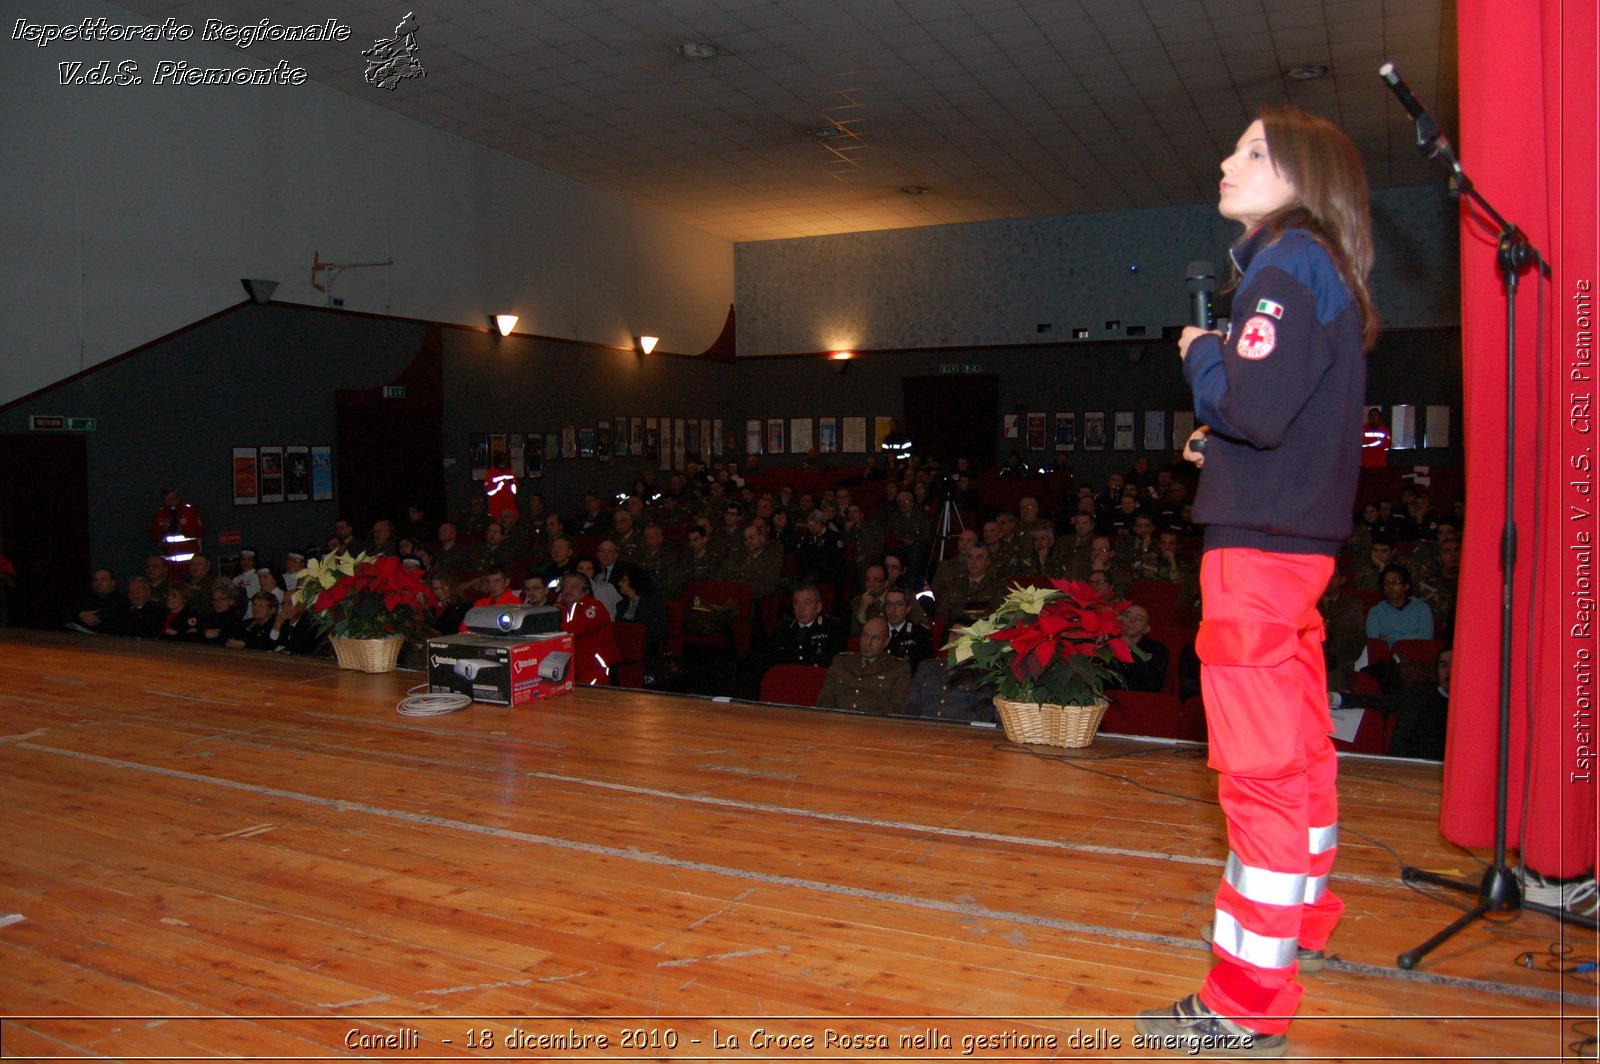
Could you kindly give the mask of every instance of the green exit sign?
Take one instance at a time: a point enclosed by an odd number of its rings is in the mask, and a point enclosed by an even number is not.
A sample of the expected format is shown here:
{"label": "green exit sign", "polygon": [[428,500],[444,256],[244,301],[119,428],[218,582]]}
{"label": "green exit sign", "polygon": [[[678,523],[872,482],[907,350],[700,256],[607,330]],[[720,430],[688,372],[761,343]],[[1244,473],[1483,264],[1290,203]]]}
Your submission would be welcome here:
{"label": "green exit sign", "polygon": [[405,386],[384,386],[382,389],[382,397],[386,399],[404,399],[406,395],[406,390]]}
{"label": "green exit sign", "polygon": [[30,415],[29,421],[30,429],[34,431],[96,431],[96,418],[66,417],[55,415]]}

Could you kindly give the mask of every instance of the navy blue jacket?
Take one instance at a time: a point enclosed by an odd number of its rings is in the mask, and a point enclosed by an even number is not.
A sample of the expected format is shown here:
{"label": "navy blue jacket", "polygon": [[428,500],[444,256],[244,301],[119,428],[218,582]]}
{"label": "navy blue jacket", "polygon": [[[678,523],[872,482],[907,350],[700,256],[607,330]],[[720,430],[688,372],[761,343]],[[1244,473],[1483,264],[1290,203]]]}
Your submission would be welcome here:
{"label": "navy blue jacket", "polygon": [[1195,520],[1205,526],[1205,548],[1242,547],[1281,553],[1335,555],[1351,528],[1359,470],[1366,369],[1359,307],[1327,251],[1303,230],[1289,229],[1273,243],[1262,229],[1250,234],[1230,251],[1243,277],[1234,295],[1229,336],[1201,335],[1191,345],[1183,368],[1194,395],[1196,419],[1211,429],[1194,510]]}

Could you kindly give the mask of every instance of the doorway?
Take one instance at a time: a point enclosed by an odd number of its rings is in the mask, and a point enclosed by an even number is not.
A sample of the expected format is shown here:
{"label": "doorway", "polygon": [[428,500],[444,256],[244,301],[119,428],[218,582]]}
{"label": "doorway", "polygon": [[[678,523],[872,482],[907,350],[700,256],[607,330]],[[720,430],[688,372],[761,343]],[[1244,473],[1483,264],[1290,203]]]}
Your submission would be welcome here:
{"label": "doorway", "polygon": [[87,437],[81,434],[0,434],[0,550],[16,569],[15,588],[0,588],[5,603],[0,612],[9,625],[55,629],[70,617],[80,595],[86,590],[90,572]]}
{"label": "doorway", "polygon": [[906,433],[912,438],[915,455],[936,458],[944,467],[952,466],[958,457],[969,457],[974,469],[981,471],[994,466],[999,384],[999,374],[947,374],[903,379],[903,397]]}

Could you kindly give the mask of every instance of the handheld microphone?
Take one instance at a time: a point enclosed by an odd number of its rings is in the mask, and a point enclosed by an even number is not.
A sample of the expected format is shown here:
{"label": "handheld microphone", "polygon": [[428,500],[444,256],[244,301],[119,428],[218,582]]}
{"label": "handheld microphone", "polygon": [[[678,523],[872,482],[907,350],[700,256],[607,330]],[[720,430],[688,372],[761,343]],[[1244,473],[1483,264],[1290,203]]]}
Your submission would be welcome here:
{"label": "handheld microphone", "polygon": [[1194,261],[1187,266],[1186,288],[1190,297],[1190,323],[1199,328],[1207,330],[1214,329],[1215,325],[1211,296],[1216,289],[1215,269],[1212,263],[1204,261]]}

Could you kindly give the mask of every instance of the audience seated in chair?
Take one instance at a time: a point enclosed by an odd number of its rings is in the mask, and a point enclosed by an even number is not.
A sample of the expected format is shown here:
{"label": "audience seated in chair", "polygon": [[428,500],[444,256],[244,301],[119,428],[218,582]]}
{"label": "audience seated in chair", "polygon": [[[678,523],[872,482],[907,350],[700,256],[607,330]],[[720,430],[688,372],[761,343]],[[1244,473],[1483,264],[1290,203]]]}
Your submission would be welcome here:
{"label": "audience seated in chair", "polygon": [[889,637],[887,622],[881,616],[867,620],[861,631],[859,652],[839,653],[832,661],[816,701],[817,707],[861,710],[884,713],[902,711],[909,688],[911,673],[907,662],[886,652]]}

